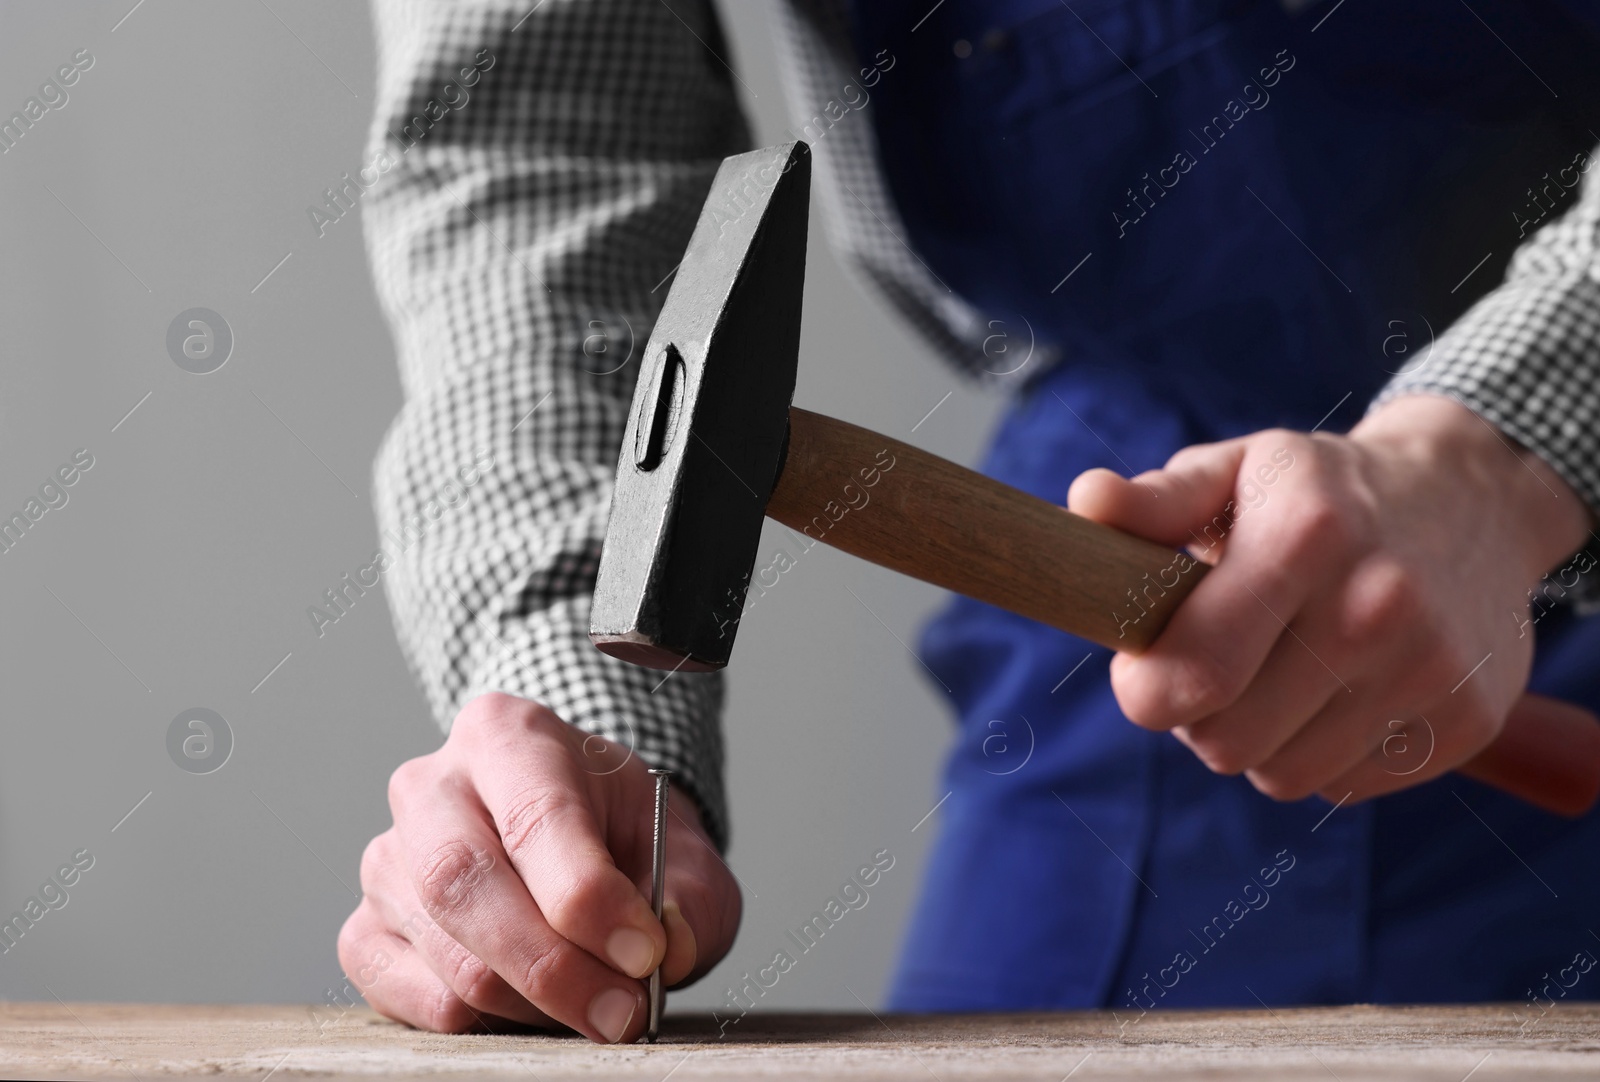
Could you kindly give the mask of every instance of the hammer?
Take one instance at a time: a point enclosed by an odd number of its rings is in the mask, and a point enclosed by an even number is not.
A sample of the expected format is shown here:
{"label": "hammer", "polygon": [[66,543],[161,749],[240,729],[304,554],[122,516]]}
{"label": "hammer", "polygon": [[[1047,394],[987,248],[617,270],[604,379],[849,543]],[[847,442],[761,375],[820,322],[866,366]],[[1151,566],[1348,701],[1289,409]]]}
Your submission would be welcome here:
{"label": "hammer", "polygon": [[[711,672],[727,665],[754,566],[764,516],[856,556],[1117,650],[1138,653],[1150,645],[1208,568],[1193,557],[1097,523],[892,438],[791,406],[797,375],[809,207],[810,153],[805,143],[792,142],[724,159],[645,351],[622,447],[591,615],[591,640],[610,656],[655,669]],[[1585,711],[1551,698],[1524,696],[1498,740],[1458,770],[1557,814],[1582,815],[1600,798],[1600,729]]]}

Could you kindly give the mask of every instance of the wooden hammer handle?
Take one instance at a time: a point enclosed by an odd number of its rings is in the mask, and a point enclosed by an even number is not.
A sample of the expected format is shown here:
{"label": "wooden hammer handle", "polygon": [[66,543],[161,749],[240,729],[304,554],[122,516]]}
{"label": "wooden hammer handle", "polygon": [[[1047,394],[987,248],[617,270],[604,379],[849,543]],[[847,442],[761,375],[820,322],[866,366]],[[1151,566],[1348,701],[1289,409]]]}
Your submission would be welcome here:
{"label": "wooden hammer handle", "polygon": [[[1208,568],[1188,555],[1077,516],[1060,507],[889,437],[805,410],[791,408],[788,455],[767,507],[768,516],[811,538],[880,565],[1120,651],[1139,652],[1151,644]],[[1514,710],[1500,738],[1462,768],[1462,772],[1547,810],[1566,815],[1582,814],[1600,797],[1600,725],[1578,708],[1546,699],[1527,709],[1529,696]]]}
{"label": "wooden hammer handle", "polygon": [[875,432],[792,407],[787,459],[767,507],[767,515],[799,532],[867,560],[1115,649],[1138,652],[1154,641],[1181,600],[1201,578],[1206,566],[1183,554],[1092,521],[951,462]]}
{"label": "wooden hammer handle", "polygon": [[1600,725],[1589,711],[1564,701],[1526,692],[1514,706],[1499,737],[1476,756],[1457,768],[1458,772],[1557,814],[1575,818],[1588,812],[1600,797]]}

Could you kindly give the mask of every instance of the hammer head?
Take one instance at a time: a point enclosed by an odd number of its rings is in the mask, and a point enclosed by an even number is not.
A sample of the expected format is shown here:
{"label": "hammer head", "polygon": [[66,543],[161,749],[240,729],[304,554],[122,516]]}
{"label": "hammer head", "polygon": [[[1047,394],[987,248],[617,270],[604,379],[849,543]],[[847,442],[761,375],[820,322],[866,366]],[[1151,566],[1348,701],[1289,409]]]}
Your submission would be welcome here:
{"label": "hammer head", "polygon": [[708,672],[726,666],[746,596],[766,508],[782,467],[797,371],[809,203],[810,155],[805,143],[794,142],[728,158],[722,163],[645,351],[619,461],[591,616],[591,639],[604,653],[651,668]]}

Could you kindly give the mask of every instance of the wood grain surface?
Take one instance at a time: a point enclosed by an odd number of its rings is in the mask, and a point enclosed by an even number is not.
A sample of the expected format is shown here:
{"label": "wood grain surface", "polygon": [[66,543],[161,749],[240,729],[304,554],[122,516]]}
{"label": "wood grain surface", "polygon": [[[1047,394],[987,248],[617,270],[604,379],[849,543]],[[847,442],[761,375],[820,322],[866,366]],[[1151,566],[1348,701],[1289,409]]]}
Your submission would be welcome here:
{"label": "wood grain surface", "polygon": [[1128,1078],[1387,1082],[1404,1079],[1443,1082],[1600,1078],[1600,1006],[1556,1006],[1525,1029],[1531,1016],[1512,1005],[1390,1008],[1361,1007],[1229,1012],[1151,1012],[1122,1028],[1109,1012],[968,1016],[751,1013],[719,1039],[717,1026],[708,1015],[667,1015],[661,1044],[603,1048],[565,1036],[446,1036],[415,1031],[358,1008],[341,1013],[303,1006],[206,1006],[49,1003],[0,1003],[0,1073],[9,1078],[273,1078],[485,1078],[545,1082],[610,1078],[684,1082],[696,1079],[916,1079],[933,1082],[973,1079],[1082,1080]]}
{"label": "wood grain surface", "polygon": [[793,407],[786,461],[767,507],[767,515],[810,538],[903,573],[1118,650],[1140,650],[1154,640],[1180,602],[1199,581],[1207,567],[1187,555],[1104,526],[949,461],[858,426]]}

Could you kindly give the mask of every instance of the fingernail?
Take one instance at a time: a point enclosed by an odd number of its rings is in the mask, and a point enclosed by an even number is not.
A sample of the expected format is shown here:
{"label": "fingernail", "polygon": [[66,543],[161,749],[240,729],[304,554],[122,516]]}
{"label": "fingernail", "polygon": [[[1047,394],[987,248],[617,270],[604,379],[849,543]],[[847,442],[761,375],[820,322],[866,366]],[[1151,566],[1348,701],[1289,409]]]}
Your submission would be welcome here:
{"label": "fingernail", "polygon": [[592,1001],[588,1014],[589,1021],[608,1043],[617,1043],[625,1034],[637,1009],[638,994],[616,988],[601,991]]}
{"label": "fingernail", "polygon": [[633,928],[623,927],[614,931],[607,940],[606,951],[608,957],[615,967],[630,976],[641,978],[648,976],[653,967],[655,951],[654,941],[643,932]]}

